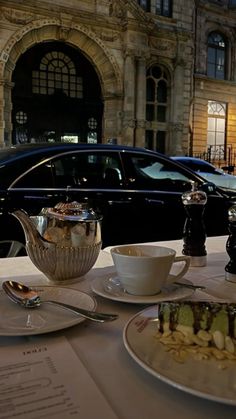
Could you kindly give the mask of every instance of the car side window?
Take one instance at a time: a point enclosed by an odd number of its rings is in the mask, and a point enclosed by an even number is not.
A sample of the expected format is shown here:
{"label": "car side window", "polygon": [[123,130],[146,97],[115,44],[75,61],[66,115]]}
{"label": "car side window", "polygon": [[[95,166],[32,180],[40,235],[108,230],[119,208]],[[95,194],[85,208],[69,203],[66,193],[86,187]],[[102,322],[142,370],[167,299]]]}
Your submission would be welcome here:
{"label": "car side window", "polygon": [[78,153],[68,154],[54,159],[53,162],[55,178],[55,183],[56,187],[65,187],[69,186],[73,187],[92,188],[117,188],[121,187],[122,179],[122,169],[118,153],[88,152],[80,152]]}
{"label": "car side window", "polygon": [[53,168],[50,161],[46,162],[48,163],[41,164],[32,169],[16,179],[12,185],[12,187],[17,188],[31,188],[29,189],[38,188],[52,188],[54,185],[53,172]]}
{"label": "car side window", "polygon": [[190,178],[183,173],[173,164],[167,162],[163,159],[158,160],[157,158],[150,156],[137,155],[133,154],[134,155],[130,155],[130,166],[132,169],[132,176],[131,174],[132,183],[134,183],[141,187],[149,189],[155,189],[175,191],[184,191],[187,189],[191,188],[190,183]]}

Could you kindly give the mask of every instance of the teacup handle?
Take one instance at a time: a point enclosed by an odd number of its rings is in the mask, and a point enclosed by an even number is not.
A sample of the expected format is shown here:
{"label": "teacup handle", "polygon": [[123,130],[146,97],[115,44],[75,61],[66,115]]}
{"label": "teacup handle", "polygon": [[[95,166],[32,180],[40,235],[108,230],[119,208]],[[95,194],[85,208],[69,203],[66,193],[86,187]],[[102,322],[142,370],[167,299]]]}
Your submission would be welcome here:
{"label": "teacup handle", "polygon": [[190,265],[191,258],[188,256],[176,256],[173,263],[180,262],[182,261],[185,262],[183,267],[181,271],[177,274],[171,274],[171,282],[175,281],[183,277],[188,270]]}

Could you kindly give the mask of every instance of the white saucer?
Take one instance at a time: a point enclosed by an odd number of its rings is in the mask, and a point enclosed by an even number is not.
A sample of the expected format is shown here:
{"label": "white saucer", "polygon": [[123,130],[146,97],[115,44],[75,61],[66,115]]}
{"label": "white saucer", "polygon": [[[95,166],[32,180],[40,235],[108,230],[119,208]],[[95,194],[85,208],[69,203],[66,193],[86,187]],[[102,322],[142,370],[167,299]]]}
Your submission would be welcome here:
{"label": "white saucer", "polygon": [[[67,328],[77,324],[83,322],[85,319],[79,315],[61,307],[51,305],[46,303],[37,308],[23,308],[19,305],[14,303],[6,296],[5,292],[0,291],[0,304],[1,308],[0,327],[0,336],[25,336],[42,334]],[[89,310],[94,311],[96,307],[96,302],[94,298],[87,294],[72,288],[38,285],[40,286],[31,286],[32,289],[36,290],[42,299],[42,300],[52,300],[59,301]]]}
{"label": "white saucer", "polygon": [[[172,284],[165,286],[159,294],[148,296],[139,296],[128,294],[121,285],[119,279],[116,274],[114,274],[107,278],[97,278],[91,282],[91,287],[92,291],[96,294],[105,298],[110,299],[115,301],[119,301],[128,303],[145,304],[150,304],[157,303],[163,301],[172,301],[182,299],[190,296],[193,294],[194,290],[176,285]],[[191,281],[181,277],[181,282],[183,283],[192,285]],[[170,279],[171,281],[171,274]]]}

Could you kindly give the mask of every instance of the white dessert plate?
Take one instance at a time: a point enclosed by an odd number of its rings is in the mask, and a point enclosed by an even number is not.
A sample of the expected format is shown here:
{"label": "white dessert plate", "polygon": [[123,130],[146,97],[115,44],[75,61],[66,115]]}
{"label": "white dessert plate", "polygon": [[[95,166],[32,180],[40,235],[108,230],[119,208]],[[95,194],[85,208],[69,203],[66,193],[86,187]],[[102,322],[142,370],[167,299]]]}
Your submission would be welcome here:
{"label": "white dessert plate", "polygon": [[220,361],[212,360],[195,360],[191,357],[187,358],[185,362],[181,363],[174,360],[172,355],[165,350],[164,346],[155,339],[155,334],[157,330],[157,325],[158,311],[157,306],[149,307],[133,316],[126,325],[123,332],[123,342],[128,352],[135,361],[143,368],[154,376],[166,383],[178,389],[203,398],[232,405],[236,405],[235,391],[236,373],[236,362],[231,361],[230,365],[224,369],[219,368]]}
{"label": "white dessert plate", "polygon": [[[167,285],[162,289],[160,293],[150,296],[140,296],[132,295],[126,292],[120,283],[119,279],[115,274],[107,278],[97,278],[91,282],[91,287],[92,291],[98,295],[112,300],[117,301],[129,303],[144,304],[151,304],[167,300],[172,301],[181,299],[186,298],[193,294],[194,291],[195,290],[172,284]],[[181,283],[190,285],[194,285],[190,281],[184,278],[181,278]],[[170,282],[172,276],[170,274]]]}
{"label": "white dessert plate", "polygon": [[[77,324],[85,320],[85,319],[77,314],[63,308],[45,303],[37,308],[26,309],[15,303],[10,300],[3,291],[0,291],[0,336],[20,336],[41,334],[63,329]],[[86,309],[91,310],[95,310],[96,306],[96,302],[92,297],[85,293],[71,288],[65,288],[54,286],[44,286],[40,285],[30,287],[37,291],[43,300],[53,300],[62,302]]]}
{"label": "white dessert plate", "polygon": [[236,283],[226,280],[224,275],[215,275],[217,276],[207,278],[205,282],[206,288],[206,290],[205,290],[208,294],[213,296],[224,300],[230,302],[236,302]]}

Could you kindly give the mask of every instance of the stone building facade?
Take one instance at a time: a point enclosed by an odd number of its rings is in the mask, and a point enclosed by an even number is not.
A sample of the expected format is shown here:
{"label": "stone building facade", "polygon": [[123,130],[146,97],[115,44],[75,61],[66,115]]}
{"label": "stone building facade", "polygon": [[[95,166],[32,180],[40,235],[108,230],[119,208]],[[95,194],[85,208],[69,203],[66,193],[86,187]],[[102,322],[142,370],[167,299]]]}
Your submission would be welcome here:
{"label": "stone building facade", "polygon": [[[126,145],[143,146],[171,155],[204,153],[210,148],[223,150],[222,159],[226,158],[228,147],[232,151],[236,143],[236,41],[236,1],[152,0],[54,0],[0,0],[0,146],[31,141],[61,141],[66,140],[92,142],[115,142]],[[219,41],[210,48],[211,34],[220,34],[225,43]],[[211,65],[216,69],[221,63],[225,75],[207,72]],[[217,54],[222,48],[223,56]],[[213,52],[213,62],[209,57]],[[223,103],[223,111],[218,108]],[[210,130],[212,122],[215,128]]]}

